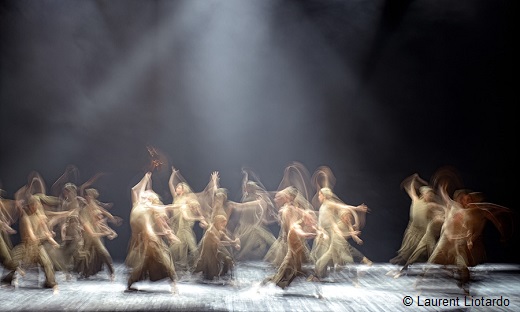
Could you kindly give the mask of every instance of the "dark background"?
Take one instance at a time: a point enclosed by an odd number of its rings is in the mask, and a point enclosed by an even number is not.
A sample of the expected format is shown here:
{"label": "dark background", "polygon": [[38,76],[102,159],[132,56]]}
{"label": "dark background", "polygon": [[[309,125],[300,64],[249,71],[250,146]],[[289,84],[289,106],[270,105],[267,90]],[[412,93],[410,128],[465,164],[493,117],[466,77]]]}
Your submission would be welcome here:
{"label": "dark background", "polygon": [[[215,170],[220,172],[222,186],[228,188],[230,200],[240,200],[241,167],[251,167],[269,190],[277,189],[285,168],[292,160],[302,162],[311,173],[320,165],[330,166],[337,178],[336,193],[348,204],[366,203],[371,209],[362,237],[366,243],[359,248],[373,261],[387,262],[399,248],[408,219],[410,200],[400,186],[401,180],[416,172],[428,180],[439,167],[450,166],[459,172],[465,187],[485,193],[487,200],[511,208],[516,225],[517,121],[514,112],[518,97],[513,78],[517,57],[512,45],[517,39],[514,1],[484,0],[386,1],[382,0],[324,1],[205,1],[20,1],[0,1],[0,184],[9,199],[26,181],[31,170],[41,173],[49,188],[71,163],[79,168],[78,185],[100,171],[108,173],[96,183],[102,201],[113,203],[112,213],[125,219],[115,240],[105,242],[115,260],[125,259],[129,237],[130,188],[141,178],[150,159],[145,146],[155,146],[168,156],[168,166],[174,165],[196,191],[202,190]],[[519,262],[517,231],[507,243],[499,243],[497,231],[490,225],[485,231],[489,262]],[[169,203],[167,180],[170,172],[168,167],[154,174],[154,188]]]}

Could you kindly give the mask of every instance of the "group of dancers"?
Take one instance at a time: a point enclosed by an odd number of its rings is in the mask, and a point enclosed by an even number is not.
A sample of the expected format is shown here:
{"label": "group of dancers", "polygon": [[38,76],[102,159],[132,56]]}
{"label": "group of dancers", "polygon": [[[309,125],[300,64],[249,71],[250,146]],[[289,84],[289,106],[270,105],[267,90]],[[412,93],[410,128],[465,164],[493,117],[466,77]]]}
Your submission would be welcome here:
{"label": "group of dancers", "polygon": [[[401,246],[396,256],[389,261],[401,267],[400,270],[387,272],[396,279],[407,273],[410,266],[415,263],[423,263],[441,266],[451,271],[456,280],[458,285],[465,293],[469,293],[470,268],[485,262],[487,258],[484,236],[484,230],[488,220],[494,226],[500,235],[501,241],[505,242],[512,234],[513,227],[511,210],[503,206],[485,201],[483,193],[470,190],[464,187],[462,181],[453,168],[443,167],[436,171],[429,182],[423,179],[416,173],[408,177],[402,182],[402,186],[411,199],[409,221],[405,230]],[[430,266],[419,277],[417,284],[428,274]]]}
{"label": "group of dancers", "polygon": [[[311,174],[301,163],[295,162],[286,167],[281,183],[276,190],[267,190],[252,170],[243,169],[242,196],[240,202],[228,199],[228,190],[221,186],[218,172],[213,172],[206,187],[200,191],[194,191],[177,169],[172,166],[168,185],[173,200],[167,204],[152,188],[153,173],[161,164],[156,162],[130,190],[132,205],[129,220],[131,234],[125,264],[128,269],[127,291],[136,291],[136,282],[169,279],[172,293],[177,293],[178,273],[194,275],[209,281],[231,279],[237,261],[260,260],[269,263],[276,273],[265,277],[262,284],[272,283],[282,288],[288,287],[295,278],[302,277],[309,281],[317,282],[353,264],[373,265],[371,261],[351,243],[362,244],[361,233],[369,210],[366,204],[353,205],[345,203],[333,192],[336,180],[330,168],[322,165]],[[31,267],[42,268],[45,274],[45,286],[58,292],[55,271],[64,271],[68,279],[73,273],[85,278],[101,272],[106,266],[110,279],[114,280],[114,266],[103,239],[114,239],[118,235],[108,224],[120,225],[123,219],[108,212],[112,204],[99,201],[99,191],[91,186],[103,175],[99,173],[78,187],[71,177],[77,174],[77,168],[69,166],[47,194],[43,178],[36,171],[30,175],[27,183],[10,199],[0,198],[0,261],[8,273],[2,277],[2,285],[11,285]],[[485,223],[490,220],[506,238],[509,209],[495,204],[484,202],[482,194],[464,189],[452,171],[439,170],[429,183],[415,174],[404,180],[402,186],[411,199],[409,224],[405,231],[401,248],[390,262],[400,266],[400,270],[387,273],[398,279],[413,263],[428,263],[456,267],[459,286],[466,291],[469,278],[469,268],[485,261],[485,250],[482,236]],[[9,237],[16,232],[11,226],[18,221],[21,243],[13,246]],[[275,223],[280,230],[276,237],[268,226]],[[202,233],[201,239],[197,240],[194,226],[200,226]],[[357,286],[357,275],[352,279]]]}
{"label": "group of dancers", "polygon": [[[127,291],[135,290],[134,284],[145,279],[155,281],[167,278],[171,281],[172,292],[176,292],[177,271],[199,274],[205,280],[225,279],[230,277],[237,261],[262,260],[277,268],[276,275],[266,277],[264,283],[272,282],[282,288],[287,287],[295,278],[300,276],[315,280],[326,277],[332,270],[338,270],[356,261],[366,264],[373,263],[348,242],[350,238],[361,245],[360,230],[363,226],[368,207],[363,204],[355,206],[343,203],[333,192],[335,178],[329,167],[319,167],[312,176],[301,163],[294,162],[285,169],[284,177],[277,190],[268,191],[250,170],[243,169],[242,196],[241,201],[233,201],[227,198],[227,189],[220,186],[219,172],[213,172],[206,187],[201,192],[195,192],[173,166],[168,184],[173,199],[171,204],[164,204],[152,187],[152,171],[147,172],[132,189],[132,200],[133,206],[130,216],[132,234],[129,251],[125,263],[131,270]],[[280,230],[277,238],[270,230],[268,225],[277,222]],[[197,223],[203,230],[202,238],[197,242],[194,228]],[[316,266],[314,270],[306,270],[307,264]],[[312,189],[319,190],[313,195]]]}
{"label": "group of dancers", "polygon": [[[13,199],[0,198],[0,259],[2,264],[9,272],[1,278],[2,285],[11,285],[16,282],[16,274],[24,276],[27,270],[32,268],[43,269],[45,277],[44,287],[53,289],[54,293],[59,291],[55,276],[56,271],[64,272],[69,280],[72,274],[77,274],[82,279],[98,274],[106,265],[111,281],[116,276],[111,255],[104,245],[103,238],[114,239],[118,235],[107,223],[121,224],[122,218],[112,215],[108,210],[112,205],[98,200],[99,191],[91,186],[102,174],[96,175],[86,182],[79,186],[71,182],[78,172],[76,167],[68,166],[65,172],[52,186],[49,195],[43,177],[35,171],[30,174],[27,183],[16,192]],[[14,246],[9,236],[16,233],[12,226],[15,222],[18,222],[20,242]]]}

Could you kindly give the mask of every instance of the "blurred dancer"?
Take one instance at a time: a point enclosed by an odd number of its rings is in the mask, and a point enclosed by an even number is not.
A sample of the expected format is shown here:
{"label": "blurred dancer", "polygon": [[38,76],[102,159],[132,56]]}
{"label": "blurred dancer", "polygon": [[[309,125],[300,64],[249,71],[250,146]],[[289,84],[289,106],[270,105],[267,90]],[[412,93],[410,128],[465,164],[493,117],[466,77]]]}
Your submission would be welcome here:
{"label": "blurred dancer", "polygon": [[[444,207],[440,204],[434,191],[425,180],[421,179],[417,172],[403,181],[402,185],[411,200],[409,222],[405,231],[400,249],[397,252],[397,256],[390,260],[391,264],[404,265],[405,268],[410,264],[417,261],[426,261],[435,244],[440,232],[439,221],[443,221]],[[420,242],[424,237],[424,240],[411,261],[410,257],[418,247]],[[424,250],[429,252],[425,254]],[[424,249],[430,248],[429,251]],[[420,258],[424,255],[427,257]]]}
{"label": "blurred dancer", "polygon": [[[229,218],[232,213],[232,209],[231,205],[228,205],[229,201],[228,200],[228,191],[226,188],[218,187],[215,193],[215,198],[213,202],[212,212],[210,220],[211,224],[217,215],[221,215],[226,217],[229,220]],[[229,221],[228,223],[229,226]]]}
{"label": "blurred dancer", "polygon": [[249,180],[247,171],[243,171],[244,176],[243,183],[243,194],[242,201],[243,205],[235,205],[234,212],[239,215],[238,224],[234,232],[234,236],[240,238],[241,244],[240,250],[236,255],[236,260],[262,260],[273,243],[276,239],[274,235],[267,229],[268,222],[276,222],[277,220],[269,217],[274,210],[274,206],[267,191],[261,187],[261,184]]}
{"label": "blurred dancer", "polygon": [[190,271],[194,266],[195,262],[199,256],[199,252],[195,233],[193,229],[197,220],[202,228],[206,228],[207,226],[206,218],[202,214],[200,210],[200,205],[198,201],[194,199],[188,199],[185,203],[180,205],[178,209],[177,224],[175,227],[177,230],[175,234],[179,240],[179,241],[170,246],[171,252],[174,259],[177,270]]}
{"label": "blurred dancer", "polygon": [[264,283],[269,282],[273,282],[279,287],[283,289],[289,286],[296,277],[307,277],[311,272],[304,270],[303,265],[306,260],[305,246],[304,242],[308,239],[312,239],[316,236],[318,231],[316,225],[316,217],[314,211],[307,210],[302,214],[300,219],[293,223],[290,227],[287,233],[287,253],[284,258],[275,275],[264,280]]}
{"label": "blurred dancer", "polygon": [[[289,230],[294,223],[302,218],[305,209],[300,208],[296,202],[298,191],[295,187],[290,186],[278,192],[275,196],[275,201],[280,208],[278,214],[279,215],[280,229],[277,239],[274,241],[264,257],[264,261],[268,262],[275,267],[279,267],[283,262],[288,250],[287,239]],[[309,248],[305,243],[305,239],[303,243],[305,247],[303,251],[305,255],[310,253]]]}
{"label": "blurred dancer", "polygon": [[[321,203],[318,220],[319,229],[324,232],[322,241],[316,241],[312,248],[316,250],[313,254],[316,257],[315,268],[316,277],[322,278],[328,275],[328,267],[335,268],[335,266],[341,267],[349,263],[354,263],[346,238],[353,237],[358,240],[359,230],[362,226],[360,220],[363,220],[358,216],[367,213],[368,207],[363,204],[355,206],[345,204],[332,192],[330,188],[322,188],[317,195]],[[352,214],[353,224],[346,227],[347,232],[343,232],[338,225],[342,220],[340,216],[344,213]],[[348,222],[352,222],[347,217]]]}
{"label": "blurred dancer", "polygon": [[[337,228],[346,241],[346,246],[350,255],[355,263],[361,263],[371,265],[372,263],[362,252],[350,244],[349,239],[353,240],[359,245],[364,244],[357,234],[361,233],[358,231],[364,224],[364,217],[365,213],[358,212],[347,209],[340,209],[337,216],[335,217]],[[314,172],[311,179],[314,187],[317,191],[312,200],[312,204],[319,213],[322,203],[322,198],[320,198],[320,190],[330,190],[333,194],[333,189],[336,183],[336,178],[330,168],[326,166],[320,166]],[[329,246],[329,237],[324,230],[322,234],[318,235],[314,241],[311,252],[311,260],[315,263],[327,250]],[[332,195],[336,202],[340,202],[339,197]]]}
{"label": "blurred dancer", "polygon": [[19,266],[12,258],[12,243],[10,237],[10,235],[17,233],[11,226],[13,220],[12,217],[13,213],[8,210],[10,210],[8,206],[13,205],[14,207],[14,201],[5,199],[1,196],[2,194],[0,192],[0,262],[4,268],[9,271],[6,275],[2,276],[1,283],[3,285],[11,285],[13,280],[15,276],[16,271],[23,272],[19,270]]}
{"label": "blurred dancer", "polygon": [[58,285],[55,278],[55,272],[52,261],[43,245],[44,242],[49,242],[55,248],[59,248],[60,245],[54,240],[53,235],[49,229],[47,223],[47,219],[45,214],[40,213],[43,209],[40,195],[30,195],[27,202],[23,207],[23,212],[19,223],[21,240],[20,244],[16,245],[13,250],[13,260],[21,264],[21,268],[38,267],[44,268],[45,278],[44,288],[52,288],[54,293],[58,293]]}
{"label": "blurred dancer", "polygon": [[168,226],[164,209],[158,196],[151,188],[151,172],[147,172],[139,183],[134,186],[131,191],[132,202],[133,206],[130,215],[130,223],[132,234],[129,246],[128,254],[125,262],[131,271],[128,278],[127,287],[127,291],[134,291],[138,289],[132,287],[134,283],[148,279],[152,281],[156,281],[167,278],[170,280],[172,293],[177,293],[176,282],[177,277],[174,265],[170,255],[169,250],[161,236],[166,236],[171,243],[178,241]]}
{"label": "blurred dancer", "polygon": [[83,231],[83,243],[81,255],[75,265],[75,271],[79,273],[81,277],[87,278],[96,274],[101,271],[105,264],[109,272],[109,277],[112,282],[115,277],[115,273],[112,258],[103,241],[103,236],[113,240],[117,235],[107,224],[107,219],[115,223],[120,222],[120,218],[112,215],[98,204],[98,198],[99,194],[96,188],[87,188],[85,192],[86,205],[80,210],[79,215],[80,224]]}
{"label": "blurred dancer", "polygon": [[[504,239],[506,237],[505,224],[510,211],[509,209],[495,204],[482,202],[482,194],[473,192],[466,189],[460,189],[454,192],[453,199],[449,196],[446,185],[440,185],[440,194],[445,203],[446,210],[440,238],[432,254],[428,259],[428,263],[444,265],[445,266],[455,266],[457,272],[456,276],[458,286],[467,294],[469,295],[470,267],[480,264],[485,258],[485,247],[481,241],[485,223],[490,220],[501,234]],[[428,272],[428,270],[421,276],[424,277]],[[506,218],[500,218],[501,215]]]}
{"label": "blurred dancer", "polygon": [[[215,193],[218,187],[219,177],[218,172],[213,172],[210,177],[210,180],[203,191],[196,193],[193,190],[180,173],[179,170],[172,167],[172,172],[169,179],[168,185],[173,199],[172,203],[178,205],[185,204],[189,201],[193,202],[197,201],[199,210],[197,214],[203,216],[205,220],[210,220],[212,213],[213,201],[215,197]],[[178,220],[180,213],[179,211],[175,211],[170,219],[170,223],[173,229],[177,231]]]}
{"label": "blurred dancer", "polygon": [[[308,210],[314,210],[310,202],[310,176],[309,172],[304,165],[298,162],[292,162],[285,168],[283,177],[276,192],[274,194],[274,203],[278,211],[277,217],[280,228],[279,233],[277,238],[265,255],[264,260],[276,267],[280,266],[286,256],[288,248],[287,243],[287,235],[291,225],[302,217],[303,213]],[[310,262],[310,248],[307,240],[303,240],[305,258],[304,262]]]}
{"label": "blurred dancer", "polygon": [[209,280],[219,279],[229,275],[234,267],[234,261],[233,256],[226,247],[231,246],[238,250],[240,247],[240,240],[236,239],[232,240],[226,233],[227,219],[224,215],[217,215],[212,223],[205,233],[201,241],[201,251],[194,270],[193,272],[196,273],[201,272],[204,279]]}
{"label": "blurred dancer", "polygon": [[32,200],[34,209],[36,209],[34,218],[39,218],[43,223],[40,228],[35,228],[35,231],[44,232],[49,231],[51,239],[45,239],[41,240],[40,245],[46,252],[46,256],[51,261],[54,271],[62,271],[68,274],[67,267],[61,248],[54,244],[61,239],[56,236],[55,227],[59,224],[63,224],[71,214],[69,210],[61,211],[62,200],[60,197],[46,194],[46,187],[43,177],[38,173],[34,171],[29,174],[28,183],[20,188],[15,194],[15,201],[20,204],[22,208],[27,208],[28,203]]}

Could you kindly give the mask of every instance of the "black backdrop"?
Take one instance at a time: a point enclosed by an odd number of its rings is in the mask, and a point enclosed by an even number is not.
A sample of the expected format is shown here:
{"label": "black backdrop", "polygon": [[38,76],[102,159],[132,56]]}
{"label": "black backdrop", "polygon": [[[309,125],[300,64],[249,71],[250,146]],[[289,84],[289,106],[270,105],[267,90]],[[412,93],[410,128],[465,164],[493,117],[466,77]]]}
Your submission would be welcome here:
{"label": "black backdrop", "polygon": [[[428,180],[439,167],[450,166],[458,170],[467,188],[483,192],[489,201],[512,208],[516,223],[516,122],[513,110],[518,98],[512,81],[517,58],[513,48],[515,1],[478,0],[396,1],[197,1],[16,1],[0,2],[0,182],[8,199],[24,184],[31,170],[41,173],[49,188],[70,163],[79,168],[78,184],[100,171],[108,173],[96,183],[102,201],[115,203],[112,212],[124,219],[123,225],[115,228],[120,236],[106,244],[115,259],[124,259],[129,237],[130,188],[141,178],[150,159],[145,146],[154,146],[168,156],[168,165],[154,175],[154,188],[168,201],[167,179],[170,165],[177,167],[196,191],[204,188],[212,171],[220,171],[221,185],[229,190],[232,201],[240,199],[241,167],[251,167],[270,191],[278,188],[285,166],[294,160],[302,163],[312,172],[320,165],[330,166],[337,178],[336,193],[348,204],[366,203],[371,209],[362,237],[366,243],[359,248],[373,261],[387,262],[399,247],[407,223],[410,200],[400,186],[402,179],[416,172]],[[496,229],[486,227],[486,244],[491,262],[516,262],[520,259],[511,253],[518,245],[517,233],[506,243],[500,245]]]}

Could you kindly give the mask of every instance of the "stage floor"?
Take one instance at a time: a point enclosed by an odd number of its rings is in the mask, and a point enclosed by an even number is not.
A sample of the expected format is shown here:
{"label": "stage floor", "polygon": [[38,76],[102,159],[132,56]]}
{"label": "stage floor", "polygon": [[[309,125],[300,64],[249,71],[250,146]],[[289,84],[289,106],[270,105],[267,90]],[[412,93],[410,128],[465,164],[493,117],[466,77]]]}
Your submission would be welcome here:
{"label": "stage floor", "polygon": [[[105,272],[88,279],[73,278],[67,281],[63,273],[58,272],[56,276],[60,291],[54,295],[52,290],[41,288],[43,274],[33,270],[18,279],[16,287],[1,287],[0,292],[1,311],[520,311],[520,264],[486,264],[472,268],[472,280],[469,286],[469,296],[465,295],[449,272],[436,267],[431,268],[427,276],[415,285],[425,266],[419,265],[412,267],[407,275],[396,278],[387,273],[395,271],[399,267],[385,263],[375,263],[371,266],[357,265],[339,272],[332,273],[330,277],[320,282],[311,282],[301,278],[296,278],[288,288],[282,289],[270,284],[262,285],[263,280],[275,272],[270,266],[262,262],[244,262],[237,265],[232,279],[218,282],[203,282],[196,276],[183,276],[179,273],[178,294],[171,294],[168,281],[137,283],[138,292],[126,292],[127,268],[121,263],[116,263],[116,278],[112,283]],[[358,276],[358,285],[354,284],[356,271]]]}

